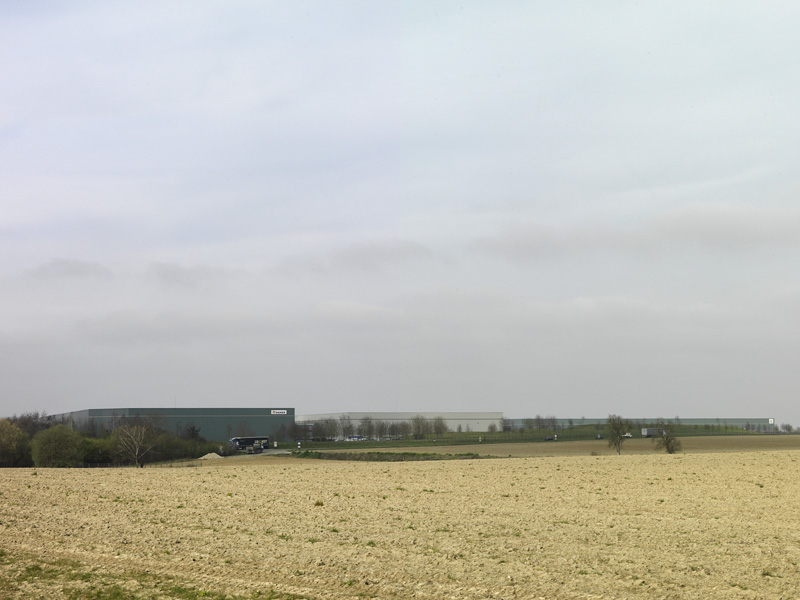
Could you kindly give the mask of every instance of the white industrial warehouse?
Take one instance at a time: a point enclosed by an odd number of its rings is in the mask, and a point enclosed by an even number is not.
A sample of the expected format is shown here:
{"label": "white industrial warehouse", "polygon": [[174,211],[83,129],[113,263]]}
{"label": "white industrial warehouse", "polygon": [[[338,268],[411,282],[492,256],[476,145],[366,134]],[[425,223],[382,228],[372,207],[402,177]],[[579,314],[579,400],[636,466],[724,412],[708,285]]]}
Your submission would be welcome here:
{"label": "white industrial warehouse", "polygon": [[329,420],[335,420],[350,419],[355,425],[365,419],[385,422],[390,425],[405,422],[409,422],[418,417],[422,417],[429,421],[441,418],[446,424],[449,431],[461,431],[486,432],[492,429],[503,431],[503,412],[344,412],[340,413],[332,413],[298,415],[294,418],[298,425],[313,426],[313,424]]}

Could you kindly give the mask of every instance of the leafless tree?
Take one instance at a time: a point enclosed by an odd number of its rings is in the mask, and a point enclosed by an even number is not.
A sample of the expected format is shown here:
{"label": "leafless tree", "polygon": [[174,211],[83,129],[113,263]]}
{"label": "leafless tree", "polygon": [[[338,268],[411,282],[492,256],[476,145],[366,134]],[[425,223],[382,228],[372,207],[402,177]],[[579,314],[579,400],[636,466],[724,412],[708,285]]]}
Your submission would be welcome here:
{"label": "leafless tree", "polygon": [[336,439],[338,435],[339,431],[339,425],[338,421],[334,418],[326,418],[321,421],[322,426],[324,433],[324,437],[327,439]]}
{"label": "leafless tree", "polygon": [[315,421],[312,425],[311,431],[312,439],[315,440],[324,440],[326,436],[325,435],[324,424],[320,421]]}
{"label": "leafless tree", "polygon": [[406,438],[411,435],[412,429],[411,423],[408,421],[402,421],[397,424],[398,426],[398,432],[401,438]]}
{"label": "leafless tree", "polygon": [[339,416],[339,427],[341,434],[343,438],[347,438],[353,436],[355,429],[355,427],[350,417],[346,415]]}
{"label": "leafless tree", "polygon": [[360,421],[358,427],[358,435],[368,438],[372,438],[374,435],[374,423],[371,417],[365,415]]}
{"label": "leafless tree", "polygon": [[374,426],[375,436],[379,439],[383,439],[387,434],[389,426],[387,422],[383,420],[377,420],[374,422]]}
{"label": "leafless tree", "polygon": [[32,411],[32,412],[24,413],[18,416],[15,415],[7,419],[9,422],[17,426],[31,438],[39,432],[47,429],[56,424],[52,417],[43,412]]}
{"label": "leafless tree", "polygon": [[112,434],[116,445],[117,453],[124,459],[135,463],[137,467],[141,465],[143,458],[155,448],[155,440],[153,428],[145,424],[134,424],[132,425],[122,425],[117,427]]}
{"label": "leafless tree", "polygon": [[431,424],[429,420],[423,416],[418,414],[411,418],[411,426],[414,438],[417,439],[423,439],[431,430]]}

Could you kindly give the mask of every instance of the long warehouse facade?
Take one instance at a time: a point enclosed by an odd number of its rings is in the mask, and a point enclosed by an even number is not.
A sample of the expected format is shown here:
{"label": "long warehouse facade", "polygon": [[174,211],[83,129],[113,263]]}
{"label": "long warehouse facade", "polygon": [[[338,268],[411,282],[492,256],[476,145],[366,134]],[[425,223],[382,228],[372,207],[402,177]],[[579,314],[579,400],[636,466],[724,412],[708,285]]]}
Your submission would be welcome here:
{"label": "long warehouse facade", "polygon": [[[777,428],[775,419],[766,417],[742,418],[683,418],[677,417],[663,419],[685,425],[700,426],[710,432],[723,429],[738,428],[750,431],[775,432]],[[608,418],[588,418],[582,417],[570,419],[538,416],[534,418],[510,418],[505,420],[505,430],[536,429],[540,428],[555,429],[564,429],[576,426],[591,425],[606,425]],[[661,418],[630,418],[624,417],[635,425],[656,424]]]}
{"label": "long warehouse facade", "polygon": [[[298,432],[295,424],[307,428],[318,422],[349,420],[356,428],[362,420],[381,421],[388,425],[411,421],[419,416],[427,420],[443,419],[450,431],[479,432],[532,429],[564,429],[584,425],[604,425],[608,418],[558,418],[550,417],[520,418],[505,418],[501,412],[347,412],[295,415],[295,409],[288,407],[266,407],[258,408],[215,407],[211,408],[98,408],[51,415],[54,420],[71,423],[77,428],[102,435],[119,424],[132,419],[146,419],[159,428],[179,435],[190,427],[199,430],[199,435],[210,441],[225,441],[237,436],[269,435],[273,439],[288,439]],[[777,430],[775,418],[679,418],[682,424],[700,426],[712,433],[717,430],[729,430],[734,428],[769,433]],[[658,418],[630,419],[635,425],[656,423]]]}
{"label": "long warehouse facade", "polygon": [[54,419],[71,423],[77,428],[98,433],[112,430],[116,425],[129,420],[140,419],[147,420],[163,430],[178,434],[190,427],[199,428],[199,435],[210,441],[225,441],[236,436],[268,435],[274,439],[279,432],[287,433],[294,424],[295,409],[286,407],[269,407],[265,408],[133,408],[89,409],[54,415]]}
{"label": "long warehouse facade", "polygon": [[316,422],[325,421],[331,419],[338,421],[342,419],[349,419],[356,427],[365,417],[374,421],[382,421],[388,424],[404,422],[410,422],[416,417],[422,417],[430,421],[441,417],[450,431],[463,431],[488,432],[493,425],[498,431],[502,431],[503,423],[503,412],[343,412],[303,415],[297,415],[296,420],[299,425],[309,426]]}

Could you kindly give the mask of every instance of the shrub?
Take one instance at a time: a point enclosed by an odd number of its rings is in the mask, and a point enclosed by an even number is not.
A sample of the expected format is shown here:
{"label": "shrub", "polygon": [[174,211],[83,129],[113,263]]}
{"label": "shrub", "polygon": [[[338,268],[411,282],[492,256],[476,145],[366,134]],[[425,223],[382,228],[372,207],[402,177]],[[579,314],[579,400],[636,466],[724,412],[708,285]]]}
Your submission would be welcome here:
{"label": "shrub", "polygon": [[35,467],[71,467],[80,466],[83,460],[83,445],[81,435],[70,427],[65,425],[57,425],[36,434],[32,441],[32,456]]}
{"label": "shrub", "polygon": [[104,438],[83,438],[83,459],[85,463],[98,464],[109,464],[114,462],[115,456],[115,450],[113,440],[108,437]]}
{"label": "shrub", "polygon": [[0,420],[0,467],[7,467],[22,466],[28,454],[28,436],[21,428],[7,419]]}

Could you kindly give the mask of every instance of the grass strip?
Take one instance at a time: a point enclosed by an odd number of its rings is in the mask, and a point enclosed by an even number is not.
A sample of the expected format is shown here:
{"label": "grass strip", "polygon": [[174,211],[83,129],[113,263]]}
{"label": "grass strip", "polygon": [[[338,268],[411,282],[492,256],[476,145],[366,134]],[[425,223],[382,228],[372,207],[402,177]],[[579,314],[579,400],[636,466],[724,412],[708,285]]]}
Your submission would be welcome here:
{"label": "grass strip", "polygon": [[491,458],[496,458],[488,455],[482,456],[476,453],[445,454],[437,453],[395,452],[325,452],[309,450],[293,451],[292,456],[299,458],[329,460],[375,462],[402,462],[423,461],[468,460]]}

